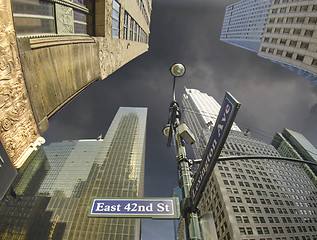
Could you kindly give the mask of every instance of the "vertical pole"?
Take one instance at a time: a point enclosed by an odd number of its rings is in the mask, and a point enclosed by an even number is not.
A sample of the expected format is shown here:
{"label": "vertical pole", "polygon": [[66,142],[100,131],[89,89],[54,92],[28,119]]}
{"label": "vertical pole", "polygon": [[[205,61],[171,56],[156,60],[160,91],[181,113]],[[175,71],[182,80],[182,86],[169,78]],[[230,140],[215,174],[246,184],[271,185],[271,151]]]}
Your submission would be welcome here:
{"label": "vertical pole", "polygon": [[182,190],[183,198],[181,205],[181,209],[182,215],[185,219],[185,223],[187,239],[192,240],[200,240],[201,238],[199,222],[197,211],[194,211],[192,207],[192,202],[190,193],[191,185],[192,185],[191,178],[191,173],[189,167],[189,161],[186,155],[186,151],[178,128],[180,122],[180,118],[179,109],[177,108],[175,123],[175,132],[176,132],[175,136],[177,151],[177,162],[178,168],[179,186]]}

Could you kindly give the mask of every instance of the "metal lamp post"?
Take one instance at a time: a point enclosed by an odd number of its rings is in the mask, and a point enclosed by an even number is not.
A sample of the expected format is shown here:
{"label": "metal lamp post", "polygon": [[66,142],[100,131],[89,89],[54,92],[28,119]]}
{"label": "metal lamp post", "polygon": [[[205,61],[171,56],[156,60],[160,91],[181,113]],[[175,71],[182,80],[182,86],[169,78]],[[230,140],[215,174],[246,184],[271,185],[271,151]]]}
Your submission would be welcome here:
{"label": "metal lamp post", "polygon": [[179,186],[182,191],[183,199],[181,203],[181,211],[182,215],[185,220],[186,234],[188,239],[193,240],[200,240],[201,236],[198,215],[198,209],[194,209],[193,206],[190,191],[192,183],[191,178],[190,166],[191,164],[189,159],[187,158],[184,143],[187,142],[191,144],[194,143],[194,139],[185,124],[180,124],[181,118],[180,110],[179,109],[179,105],[176,100],[175,93],[175,86],[176,78],[184,76],[186,70],[184,65],[179,63],[174,63],[170,68],[170,73],[174,76],[173,83],[173,94],[172,92],[173,99],[170,105],[169,110],[169,116],[168,123],[163,130],[163,134],[168,137],[168,142],[167,144],[170,148],[172,136],[174,135],[175,139],[177,154],[177,162],[178,172]]}

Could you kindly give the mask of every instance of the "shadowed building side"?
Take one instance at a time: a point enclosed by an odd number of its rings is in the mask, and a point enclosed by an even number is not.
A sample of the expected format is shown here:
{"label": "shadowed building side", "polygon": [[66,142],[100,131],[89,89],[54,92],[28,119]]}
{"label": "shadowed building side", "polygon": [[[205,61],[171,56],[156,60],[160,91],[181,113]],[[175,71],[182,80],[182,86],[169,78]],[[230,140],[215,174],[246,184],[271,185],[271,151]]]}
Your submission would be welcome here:
{"label": "shadowed building side", "polygon": [[26,159],[37,146],[44,143],[44,139],[40,137],[49,127],[49,119],[91,84],[106,77],[139,55],[147,51],[149,46],[150,20],[152,8],[152,0],[133,1],[125,0],[76,0],[70,1],[62,0],[58,1],[40,0],[0,0],[1,28],[1,43],[0,47],[2,60],[0,72],[0,139],[13,165],[17,168],[21,167]]}

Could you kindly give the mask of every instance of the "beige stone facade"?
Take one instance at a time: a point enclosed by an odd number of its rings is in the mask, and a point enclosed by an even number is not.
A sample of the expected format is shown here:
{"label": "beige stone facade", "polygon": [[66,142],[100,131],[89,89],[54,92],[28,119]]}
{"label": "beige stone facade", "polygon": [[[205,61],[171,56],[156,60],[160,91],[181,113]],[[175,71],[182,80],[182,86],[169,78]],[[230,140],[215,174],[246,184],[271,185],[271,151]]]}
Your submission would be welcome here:
{"label": "beige stone facade", "polygon": [[0,115],[1,127],[0,138],[14,164],[24,153],[29,154],[36,144],[40,144],[44,140],[39,136],[49,128],[48,120],[64,106],[96,80],[104,79],[119,68],[136,57],[148,50],[152,4],[152,0],[140,0],[136,1],[124,0],[97,0],[93,1],[75,0],[69,1],[63,0],[57,1],[35,0],[0,0],[1,12],[1,72]]}
{"label": "beige stone facade", "polygon": [[1,21],[0,28],[0,50],[1,54],[0,71],[0,139],[6,151],[14,166],[17,168],[21,167],[27,157],[29,152],[28,149],[32,149],[37,142],[41,142],[40,137],[40,135],[34,116],[30,103],[27,90],[25,84],[25,80],[22,72],[20,60],[17,48],[17,43],[14,29],[11,9],[9,0],[2,0],[0,3],[0,17]]}
{"label": "beige stone facade", "polygon": [[[317,0],[303,0],[299,1],[289,0],[272,0],[272,4],[270,9],[269,14],[258,53],[259,56],[278,62],[296,72],[302,72],[301,75],[306,76],[311,73],[317,75],[317,57],[316,53],[317,49]],[[317,80],[309,79],[316,83]]]}

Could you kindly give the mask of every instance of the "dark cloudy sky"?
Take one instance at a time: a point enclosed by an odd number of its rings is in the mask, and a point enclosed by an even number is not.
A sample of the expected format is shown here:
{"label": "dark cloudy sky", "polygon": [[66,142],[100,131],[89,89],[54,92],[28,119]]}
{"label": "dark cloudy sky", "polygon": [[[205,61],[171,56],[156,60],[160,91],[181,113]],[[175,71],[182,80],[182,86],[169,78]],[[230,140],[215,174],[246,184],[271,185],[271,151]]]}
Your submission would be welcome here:
{"label": "dark cloudy sky", "polygon": [[[97,138],[102,132],[103,136],[116,112],[120,106],[138,106],[148,107],[145,186],[145,197],[166,197],[170,196],[172,188],[177,185],[177,178],[175,154],[174,150],[166,148],[166,140],[161,131],[167,120],[172,88],[172,77],[169,72],[170,64],[178,61],[184,63],[187,69],[186,75],[177,81],[177,98],[181,103],[181,97],[184,87],[197,89],[215,97],[221,103],[226,90],[232,93],[242,104],[235,122],[243,129],[250,128],[253,136],[269,142],[276,131],[281,131],[285,127],[302,133],[317,147],[317,86],[305,79],[277,65],[259,57],[254,53],[219,41],[225,6],[234,2],[227,0],[154,0],[151,21],[150,48],[148,52],[132,61],[104,80],[94,84],[67,106],[50,121],[50,128],[44,135],[48,143],[70,139],[78,139]],[[158,240],[166,240],[173,239],[173,226],[171,221],[153,220],[146,220],[142,226],[143,240],[153,239]]]}

